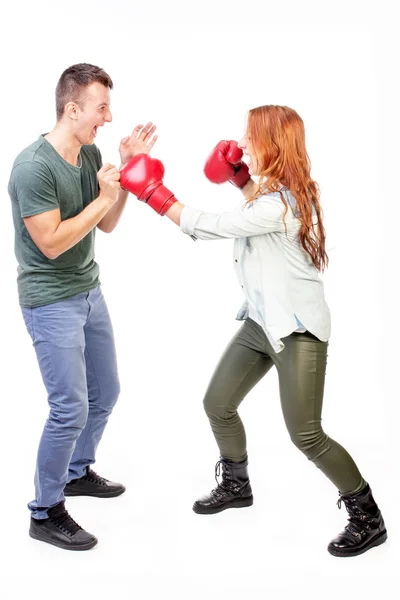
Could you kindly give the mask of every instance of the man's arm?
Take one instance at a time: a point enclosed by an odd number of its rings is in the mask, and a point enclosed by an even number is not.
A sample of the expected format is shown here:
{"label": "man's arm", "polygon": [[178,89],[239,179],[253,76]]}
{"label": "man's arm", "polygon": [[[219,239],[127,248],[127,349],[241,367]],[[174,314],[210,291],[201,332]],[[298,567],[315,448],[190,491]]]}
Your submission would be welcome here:
{"label": "man's arm", "polygon": [[100,189],[100,195],[76,216],[62,221],[59,208],[24,218],[25,225],[34,242],[46,257],[53,260],[71,248],[84,238],[101,220],[116,202],[120,188],[119,179],[119,171],[111,165],[105,164],[98,174]]}
{"label": "man's arm", "polygon": [[[149,154],[157,139],[157,135],[153,135],[157,127],[150,122],[144,126],[141,124],[135,127],[131,135],[126,137],[121,140],[119,149],[121,160],[120,170],[128,163],[131,158],[137,154],[142,153]],[[125,208],[129,192],[126,191],[121,188],[118,195],[118,200],[106,215],[97,225],[100,230],[106,233],[112,232],[116,227]]]}
{"label": "man's arm", "polygon": [[118,199],[112,207],[101,220],[97,223],[97,227],[102,231],[106,233],[111,233],[116,227],[125,208],[129,192],[120,188],[118,194]]}

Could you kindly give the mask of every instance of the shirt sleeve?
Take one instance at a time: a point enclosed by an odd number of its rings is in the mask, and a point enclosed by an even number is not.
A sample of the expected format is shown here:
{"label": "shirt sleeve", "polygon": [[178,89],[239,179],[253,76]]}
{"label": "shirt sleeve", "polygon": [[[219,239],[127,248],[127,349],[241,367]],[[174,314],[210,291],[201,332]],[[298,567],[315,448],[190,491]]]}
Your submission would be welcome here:
{"label": "shirt sleeve", "polygon": [[274,198],[262,196],[248,205],[240,206],[234,211],[217,214],[204,212],[200,210],[186,206],[182,210],[180,218],[180,227],[182,231],[192,237],[206,240],[247,237],[282,231],[290,228],[291,218],[290,211],[286,216],[286,229],[284,219],[285,207],[281,200]]}
{"label": "shirt sleeve", "polygon": [[34,161],[21,163],[15,166],[13,170],[13,189],[15,197],[19,205],[22,217],[28,217],[48,211],[56,209],[60,207],[51,173],[46,166],[40,163]]}
{"label": "shirt sleeve", "polygon": [[100,170],[103,165],[102,156],[100,151],[98,147],[96,146],[95,145],[97,158],[98,170]]}

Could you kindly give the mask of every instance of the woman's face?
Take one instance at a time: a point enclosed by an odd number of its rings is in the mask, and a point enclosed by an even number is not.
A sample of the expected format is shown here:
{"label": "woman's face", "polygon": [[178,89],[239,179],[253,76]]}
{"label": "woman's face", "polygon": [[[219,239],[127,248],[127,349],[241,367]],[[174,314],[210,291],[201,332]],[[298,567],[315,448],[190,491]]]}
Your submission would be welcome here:
{"label": "woman's face", "polygon": [[248,164],[250,175],[258,175],[258,161],[251,142],[251,138],[247,132],[246,132],[242,139],[238,143],[238,147],[242,149],[244,157],[248,157],[248,160],[244,160]]}

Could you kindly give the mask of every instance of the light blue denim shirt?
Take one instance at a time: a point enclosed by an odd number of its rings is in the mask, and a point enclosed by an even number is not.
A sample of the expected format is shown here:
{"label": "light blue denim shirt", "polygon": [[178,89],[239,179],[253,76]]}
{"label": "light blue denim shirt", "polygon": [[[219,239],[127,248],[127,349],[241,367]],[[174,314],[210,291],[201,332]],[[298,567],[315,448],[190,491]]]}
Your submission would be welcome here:
{"label": "light blue denim shirt", "polygon": [[[307,330],[323,341],[328,341],[330,334],[330,312],[325,300],[323,283],[309,256],[302,248],[298,238],[300,221],[296,216],[296,200],[289,191],[284,189],[285,198],[290,206],[283,222],[285,207],[278,192],[263,195],[250,203],[241,202],[235,211],[216,214],[185,206],[181,212],[180,229],[194,239],[209,240],[235,238],[233,257],[235,271],[246,298],[236,318],[242,320],[250,316],[261,325],[275,352],[280,352],[284,347],[283,338],[303,328]],[[313,223],[317,226],[317,218],[314,210],[313,215]]]}

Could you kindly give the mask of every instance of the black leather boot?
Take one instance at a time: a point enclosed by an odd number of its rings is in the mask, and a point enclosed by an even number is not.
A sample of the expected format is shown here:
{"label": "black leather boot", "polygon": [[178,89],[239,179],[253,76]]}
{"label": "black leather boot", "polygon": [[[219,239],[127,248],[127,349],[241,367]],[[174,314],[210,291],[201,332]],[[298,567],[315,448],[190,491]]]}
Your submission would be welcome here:
{"label": "black leather boot", "polygon": [[61,502],[55,506],[48,509],[48,518],[38,520],[31,517],[31,521],[29,533],[30,537],[59,547],[63,549],[74,550],[88,550],[95,546],[98,542],[97,538],[83,529],[74,521],[65,508],[65,503]]}
{"label": "black leather boot", "polygon": [[332,555],[340,557],[355,556],[363,553],[375,546],[377,546],[385,542],[387,538],[387,534],[383,518],[379,509],[374,499],[369,484],[360,492],[354,495],[340,495],[338,502],[338,507],[341,508],[341,502],[343,501],[349,515],[349,521],[344,530],[336,538],[332,540],[328,546],[328,550]]}
{"label": "black leather boot", "polygon": [[100,476],[88,466],[85,475],[80,478],[72,480],[64,487],[64,496],[89,496],[105,498],[115,497],[120,495],[125,492],[126,488],[121,484],[112,482]]}
{"label": "black leather boot", "polygon": [[[193,508],[194,512],[201,514],[212,514],[217,513],[229,508],[247,507],[253,504],[253,497],[247,470],[248,460],[238,463],[236,463],[223,458],[216,463],[215,470],[215,478],[218,486],[211,491],[211,493],[201,498],[194,503]],[[222,483],[217,482],[222,464]]]}

